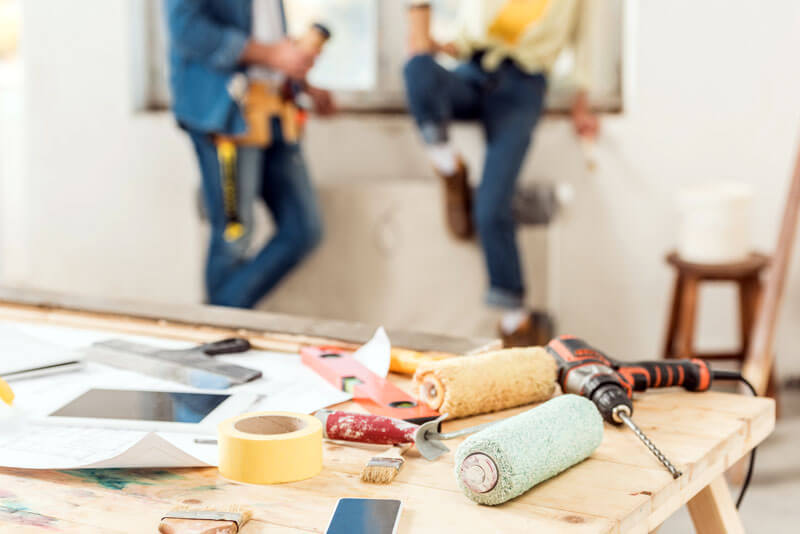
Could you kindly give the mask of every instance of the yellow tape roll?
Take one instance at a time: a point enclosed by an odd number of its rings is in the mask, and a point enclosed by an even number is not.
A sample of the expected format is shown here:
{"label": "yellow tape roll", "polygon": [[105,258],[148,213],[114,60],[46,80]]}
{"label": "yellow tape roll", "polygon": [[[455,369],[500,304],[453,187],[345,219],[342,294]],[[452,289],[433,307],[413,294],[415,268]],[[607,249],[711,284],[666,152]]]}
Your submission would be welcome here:
{"label": "yellow tape roll", "polygon": [[233,481],[254,484],[275,484],[303,480],[318,475],[322,467],[322,426],[319,420],[309,415],[286,412],[261,412],[241,415],[222,422],[218,427],[219,453],[219,469],[222,476]]}

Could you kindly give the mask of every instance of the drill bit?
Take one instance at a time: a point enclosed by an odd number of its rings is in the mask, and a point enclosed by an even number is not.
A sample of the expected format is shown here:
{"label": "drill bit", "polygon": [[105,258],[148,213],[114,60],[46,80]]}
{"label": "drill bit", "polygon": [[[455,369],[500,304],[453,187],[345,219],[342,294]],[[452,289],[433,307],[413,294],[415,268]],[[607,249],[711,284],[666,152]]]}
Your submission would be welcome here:
{"label": "drill bit", "polygon": [[626,424],[635,434],[667,469],[675,479],[679,478],[682,474],[644,433],[633,421],[630,416],[630,412],[627,406],[621,405],[614,408],[613,412],[614,416]]}

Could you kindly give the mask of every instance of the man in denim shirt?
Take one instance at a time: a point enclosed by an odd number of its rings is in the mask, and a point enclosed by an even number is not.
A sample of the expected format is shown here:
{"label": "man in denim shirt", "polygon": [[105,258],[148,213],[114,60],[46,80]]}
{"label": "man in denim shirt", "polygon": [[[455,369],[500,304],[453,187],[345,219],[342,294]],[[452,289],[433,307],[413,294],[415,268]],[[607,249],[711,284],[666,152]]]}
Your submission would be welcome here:
{"label": "man in denim shirt", "polygon": [[[278,86],[288,78],[302,83],[315,60],[315,55],[286,38],[286,24],[281,0],[166,0],[173,111],[179,123],[191,138],[201,169],[204,203],[212,227],[205,276],[208,299],[210,304],[251,308],[318,245],[322,235],[322,223],[318,205],[300,147],[294,140],[285,138],[278,120],[271,122],[271,143],[267,146],[240,146],[236,149],[235,172],[235,208],[242,230],[233,237],[226,233],[228,215],[221,166],[215,141],[222,136],[232,137],[247,133],[248,127],[237,99],[237,89],[257,81]],[[265,202],[275,223],[275,234],[254,256],[248,256],[253,206],[258,196]],[[320,115],[333,112],[333,104],[329,93],[306,85],[306,90]]]}

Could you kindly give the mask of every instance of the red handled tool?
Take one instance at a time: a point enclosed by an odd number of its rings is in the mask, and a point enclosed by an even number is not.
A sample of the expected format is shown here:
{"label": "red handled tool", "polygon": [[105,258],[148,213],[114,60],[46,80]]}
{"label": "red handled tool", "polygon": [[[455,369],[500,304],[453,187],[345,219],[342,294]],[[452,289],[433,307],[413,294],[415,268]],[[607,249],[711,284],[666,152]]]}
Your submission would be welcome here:
{"label": "red handled tool", "polygon": [[314,415],[321,421],[325,439],[380,445],[415,444],[421,455],[429,460],[434,460],[450,450],[440,442],[480,431],[496,423],[493,421],[448,433],[440,433],[440,424],[448,416],[444,415],[419,425],[393,418],[376,415],[326,410],[319,410]]}
{"label": "red handled tool", "polygon": [[332,347],[303,347],[300,352],[302,361],[334,386],[353,395],[354,400],[371,413],[417,423],[429,421],[438,417],[439,413],[422,404],[386,379],[373,373],[354,358],[352,352]]}

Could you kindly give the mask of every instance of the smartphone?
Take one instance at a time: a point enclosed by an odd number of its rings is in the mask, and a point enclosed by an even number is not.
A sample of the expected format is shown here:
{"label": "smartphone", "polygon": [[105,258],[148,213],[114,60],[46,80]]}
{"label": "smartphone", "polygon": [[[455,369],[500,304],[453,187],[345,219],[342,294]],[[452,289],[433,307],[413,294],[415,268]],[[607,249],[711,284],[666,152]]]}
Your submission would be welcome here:
{"label": "smartphone", "polygon": [[350,498],[341,498],[338,503],[325,534],[396,534],[402,505],[401,500]]}
{"label": "smartphone", "polygon": [[230,417],[246,412],[255,399],[255,395],[241,393],[236,395],[184,392],[96,389],[91,389],[43,418],[47,423],[108,428],[121,428],[135,430],[164,431],[202,433],[205,429],[211,434],[215,433],[217,424]]}

